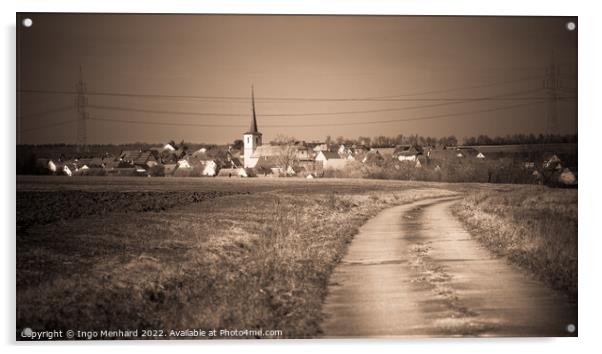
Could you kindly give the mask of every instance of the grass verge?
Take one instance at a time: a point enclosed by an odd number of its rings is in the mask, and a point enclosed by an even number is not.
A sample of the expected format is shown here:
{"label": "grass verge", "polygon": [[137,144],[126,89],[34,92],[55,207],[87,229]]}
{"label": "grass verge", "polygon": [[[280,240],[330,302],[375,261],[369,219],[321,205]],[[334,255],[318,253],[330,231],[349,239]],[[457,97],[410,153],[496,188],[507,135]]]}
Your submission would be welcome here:
{"label": "grass verge", "polygon": [[496,254],[505,256],[513,263],[528,270],[552,287],[563,291],[573,299],[577,297],[578,256],[577,221],[577,190],[558,189],[536,186],[523,186],[505,190],[488,190],[470,194],[460,202],[454,212],[470,229],[473,236]]}

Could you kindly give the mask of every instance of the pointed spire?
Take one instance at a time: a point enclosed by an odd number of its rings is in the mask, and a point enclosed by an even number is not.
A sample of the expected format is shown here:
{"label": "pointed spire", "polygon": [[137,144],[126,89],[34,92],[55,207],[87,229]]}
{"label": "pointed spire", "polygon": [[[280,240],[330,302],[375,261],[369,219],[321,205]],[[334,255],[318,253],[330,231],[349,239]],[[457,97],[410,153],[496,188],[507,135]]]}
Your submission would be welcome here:
{"label": "pointed spire", "polygon": [[250,126],[249,133],[258,133],[257,125],[255,108],[254,93],[254,88],[252,84],[252,114]]}

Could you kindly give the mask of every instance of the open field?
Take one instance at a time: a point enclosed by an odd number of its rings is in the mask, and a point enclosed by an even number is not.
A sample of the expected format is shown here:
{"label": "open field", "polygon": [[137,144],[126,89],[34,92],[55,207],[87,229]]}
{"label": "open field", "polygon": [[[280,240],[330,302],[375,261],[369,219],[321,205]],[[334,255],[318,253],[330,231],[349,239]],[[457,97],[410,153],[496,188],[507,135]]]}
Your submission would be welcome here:
{"label": "open field", "polygon": [[[271,180],[213,180],[208,183],[163,183],[163,190],[156,184],[130,186],[128,177],[89,185],[88,177],[81,184],[64,183],[64,179],[56,179],[63,192],[40,191],[48,179],[37,186],[35,179],[25,183],[19,179],[18,204],[19,216],[31,209],[43,209],[46,204],[53,205],[53,210],[74,206],[71,193],[80,193],[80,198],[87,198],[89,193],[98,193],[93,210],[105,210],[101,213],[62,213],[56,222],[43,217],[37,223],[29,217],[27,227],[20,227],[17,237],[17,327],[65,329],[100,329],[149,328],[156,329],[219,328],[280,329],[285,337],[311,337],[317,335],[328,276],[341,257],[358,227],[384,207],[429,197],[449,195],[453,192],[424,185],[420,190],[401,183],[367,183],[363,181],[313,183],[303,180],[289,180],[286,184]],[[165,193],[175,193],[180,198],[187,193],[204,196],[213,189],[212,199],[182,198],[181,204],[165,203],[160,209],[143,207],[152,200],[147,193],[164,197]],[[125,192],[136,206],[125,213],[113,207],[113,200],[121,201]],[[44,199],[36,194],[47,194]]]}
{"label": "open field", "polygon": [[553,189],[537,186],[518,186],[511,191],[488,190],[470,194],[454,209],[456,214],[471,230],[472,235],[497,254],[505,256],[520,267],[528,269],[551,286],[562,290],[576,299],[577,293],[578,242],[577,235],[577,189]]}
{"label": "open field", "polygon": [[[518,232],[539,232],[529,238],[534,246],[540,240],[538,255],[547,251],[549,260],[565,261],[570,253],[563,248],[575,247],[575,283],[576,277],[576,190],[554,190],[544,187],[483,184],[452,184],[356,179],[257,179],[133,178],[83,177],[79,178],[19,176],[17,180],[17,328],[52,329],[153,329],[174,330],[195,328],[283,330],[283,337],[314,337],[318,334],[329,276],[341,259],[358,228],[384,208],[435,197],[464,195],[465,216],[475,210],[473,204],[495,206],[501,197],[506,209],[487,209],[488,213],[499,213],[500,222],[473,235],[506,244],[517,243]],[[563,236],[542,241],[547,229],[541,226],[554,212],[564,215],[575,224],[552,224],[548,227],[564,227]],[[515,234],[493,233],[505,221],[516,223]],[[534,225],[527,229],[520,215],[527,207]],[[565,278],[569,271],[552,268]],[[515,197],[523,208],[511,207]],[[512,260],[518,259],[514,253],[506,252]],[[487,220],[498,220],[494,214]]]}

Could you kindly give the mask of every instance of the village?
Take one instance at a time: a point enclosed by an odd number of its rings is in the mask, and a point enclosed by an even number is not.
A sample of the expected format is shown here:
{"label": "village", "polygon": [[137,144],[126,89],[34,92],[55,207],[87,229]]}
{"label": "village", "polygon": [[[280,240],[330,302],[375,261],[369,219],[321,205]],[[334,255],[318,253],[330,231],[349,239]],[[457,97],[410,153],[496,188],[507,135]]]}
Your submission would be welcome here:
{"label": "village", "polygon": [[[442,174],[442,166],[448,166],[451,161],[465,167],[471,165],[482,166],[491,165],[484,153],[473,147],[465,146],[425,146],[409,144],[383,148],[370,147],[362,144],[344,145],[299,141],[291,141],[285,144],[270,144],[238,149],[233,144],[226,147],[202,147],[193,151],[188,151],[185,146],[171,143],[149,149],[123,150],[118,156],[106,152],[100,156],[88,156],[70,159],[37,158],[37,174],[78,176],[205,177],[300,177],[309,179],[325,177],[354,177],[371,170],[391,168],[398,171],[402,170],[435,174]],[[557,154],[548,154],[540,161],[523,160],[519,166],[524,175],[528,176],[531,183],[544,184],[544,174],[563,185],[570,186],[576,185],[576,170],[564,166]],[[260,138],[260,135],[250,135],[244,139]],[[487,156],[497,156],[501,153],[493,153]]]}
{"label": "village", "polygon": [[[256,119],[253,115],[249,131],[243,133],[243,139],[224,146],[212,145],[191,150],[187,144],[171,141],[163,145],[144,149],[121,150],[119,154],[104,152],[94,154],[83,152],[72,158],[40,157],[35,160],[35,174],[71,176],[205,177],[299,177],[308,179],[330,177],[368,177],[390,179],[430,180],[465,182],[497,182],[545,184],[559,186],[577,186],[575,161],[571,164],[572,151],[555,153],[539,149],[535,151],[525,151],[525,147],[515,146],[486,147],[406,144],[389,147],[374,147],[364,144],[341,144],[317,141],[308,142],[285,138],[263,145]],[[513,180],[500,179],[500,172],[513,175]],[[463,176],[450,177],[452,172]]]}
{"label": "village", "polygon": [[572,151],[572,144],[540,145],[481,147],[443,144],[430,141],[419,144],[417,139],[410,143],[383,147],[377,147],[362,143],[340,144],[329,141],[302,141],[282,136],[266,145],[262,143],[262,134],[258,128],[253,97],[249,129],[239,139],[228,145],[209,145],[192,149],[183,141],[178,144],[173,141],[144,149],[121,150],[117,155],[107,152],[86,153],[82,152],[71,158],[44,156],[36,158],[34,174],[73,176],[207,177],[298,177],[310,179],[328,177],[339,177],[468,182],[525,183],[558,186],[577,186],[576,150]]}

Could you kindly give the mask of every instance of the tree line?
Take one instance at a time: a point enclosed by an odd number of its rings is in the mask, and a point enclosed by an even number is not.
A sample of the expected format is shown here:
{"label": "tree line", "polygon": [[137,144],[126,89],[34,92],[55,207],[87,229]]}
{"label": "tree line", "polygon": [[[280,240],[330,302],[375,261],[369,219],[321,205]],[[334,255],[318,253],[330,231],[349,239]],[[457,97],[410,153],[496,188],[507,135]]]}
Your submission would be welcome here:
{"label": "tree line", "polygon": [[569,143],[577,143],[577,134],[555,134],[547,135],[541,134],[537,135],[531,134],[514,134],[512,135],[508,135],[501,137],[490,137],[486,135],[480,135],[476,137],[464,138],[464,145],[500,145],[523,144]]}
{"label": "tree line", "polygon": [[400,134],[394,137],[380,135],[375,137],[360,136],[355,139],[346,138],[342,136],[334,138],[327,136],[325,142],[327,144],[364,145],[377,148],[388,147],[393,147],[399,145],[443,146],[455,146],[461,143],[468,146],[483,145],[503,145],[526,144],[565,143],[577,143],[577,134],[553,134],[547,135],[541,134],[537,135],[533,134],[516,134],[491,137],[487,135],[480,135],[473,137],[464,137],[461,142],[453,135],[439,138],[435,137],[415,135],[406,135]]}

